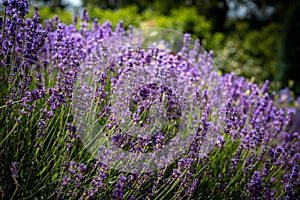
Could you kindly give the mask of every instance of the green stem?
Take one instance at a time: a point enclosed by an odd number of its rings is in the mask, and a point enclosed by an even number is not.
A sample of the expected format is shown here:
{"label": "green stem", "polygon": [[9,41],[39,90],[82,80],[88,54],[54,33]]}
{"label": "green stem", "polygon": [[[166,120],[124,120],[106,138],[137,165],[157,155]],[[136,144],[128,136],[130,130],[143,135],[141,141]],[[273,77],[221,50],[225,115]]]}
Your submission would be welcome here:
{"label": "green stem", "polygon": [[[171,190],[173,190],[180,181],[181,180],[176,180],[171,186],[171,188],[169,184],[169,188],[168,186],[165,190],[164,189],[165,193],[163,192],[161,192],[158,196],[154,198],[154,200],[161,199],[165,199],[163,198],[167,196],[165,195],[168,195]],[[159,197],[163,196],[162,197],[162,198]],[[167,189],[170,188],[169,190]]]}
{"label": "green stem", "polygon": [[6,24],[6,6],[4,6],[4,15],[3,19],[4,17],[3,21],[2,34],[2,40],[0,48],[0,52],[2,52],[2,47],[4,40],[4,35]]}
{"label": "green stem", "polygon": [[17,182],[16,178],[14,178],[14,181],[16,185],[16,187],[13,194],[12,195],[10,199],[11,200],[13,200],[15,195],[16,195],[17,192],[19,187],[18,186],[18,180]]}
{"label": "green stem", "polygon": [[17,124],[16,122],[12,129],[0,143],[0,146],[4,143],[13,132],[16,128],[18,126],[18,122]]}
{"label": "green stem", "polygon": [[[19,101],[15,101],[10,104],[15,104],[23,102],[25,100],[17,100]],[[9,105],[2,105],[4,106],[0,106],[0,109],[5,108],[9,107],[7,106]]]}

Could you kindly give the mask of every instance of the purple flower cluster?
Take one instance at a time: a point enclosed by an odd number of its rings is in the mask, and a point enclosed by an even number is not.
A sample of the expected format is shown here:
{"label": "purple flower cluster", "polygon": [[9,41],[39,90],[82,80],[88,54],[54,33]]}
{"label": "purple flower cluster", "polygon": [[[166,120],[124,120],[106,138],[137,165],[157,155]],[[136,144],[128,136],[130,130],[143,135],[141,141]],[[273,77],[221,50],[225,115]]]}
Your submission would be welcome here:
{"label": "purple flower cluster", "polygon": [[18,173],[19,173],[18,167],[19,163],[17,162],[13,162],[11,166],[11,169],[12,175],[11,175],[14,180],[15,180],[19,177]]}

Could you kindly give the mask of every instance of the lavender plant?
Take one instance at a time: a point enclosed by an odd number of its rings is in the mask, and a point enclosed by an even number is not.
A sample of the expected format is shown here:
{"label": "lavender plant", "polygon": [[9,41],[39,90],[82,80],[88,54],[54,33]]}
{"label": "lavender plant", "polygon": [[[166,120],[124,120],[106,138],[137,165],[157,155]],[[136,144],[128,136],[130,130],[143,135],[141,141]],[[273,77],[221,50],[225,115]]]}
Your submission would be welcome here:
{"label": "lavender plant", "polygon": [[[193,44],[189,35],[185,34],[174,49],[170,43],[162,43],[159,35],[152,35],[150,42],[140,40],[131,27],[127,32],[120,21],[114,31],[109,21],[100,26],[96,18],[91,23],[88,14],[85,10],[79,20],[75,15],[73,24],[62,24],[58,17],[45,21],[45,26],[40,25],[38,7],[32,20],[25,17],[28,12],[28,1],[2,0],[3,9],[0,21],[0,58],[1,62],[0,137],[0,195],[2,199],[197,199],[299,199],[300,178],[299,165],[300,157],[299,130],[291,129],[297,121],[292,118],[296,109],[282,108],[276,105],[275,93],[268,93],[268,81],[261,87],[233,74],[219,75],[214,66],[212,52],[202,51],[198,39]],[[126,157],[126,153],[137,156],[136,160],[131,157]],[[161,149],[168,149],[160,155]],[[155,160],[159,154],[161,159]]]}

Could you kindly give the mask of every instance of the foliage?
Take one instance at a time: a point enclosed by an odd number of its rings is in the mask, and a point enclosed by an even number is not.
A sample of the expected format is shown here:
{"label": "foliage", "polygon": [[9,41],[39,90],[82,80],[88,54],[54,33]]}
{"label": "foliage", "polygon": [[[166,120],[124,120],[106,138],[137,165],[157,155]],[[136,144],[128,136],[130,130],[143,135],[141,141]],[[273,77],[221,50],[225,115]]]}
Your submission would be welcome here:
{"label": "foliage", "polygon": [[53,11],[57,9],[64,9],[69,5],[67,4],[66,3],[66,2],[62,0],[31,0],[28,2],[33,3],[39,3],[41,2],[44,6],[49,8]]}
{"label": "foliage", "polygon": [[239,17],[247,20],[251,27],[255,29],[260,28],[265,25],[273,21],[280,22],[284,15],[283,14],[287,8],[293,1],[293,0],[282,1],[278,0],[274,1],[270,0],[252,0],[248,1],[242,0],[194,0],[187,1],[183,0],[179,0],[175,2],[171,0],[159,1],[161,0],[113,0],[115,1],[107,0],[83,0],[84,6],[90,5],[95,6],[95,5],[104,9],[111,9],[115,10],[123,8],[132,5],[136,5],[138,9],[139,13],[141,13],[148,9],[152,10],[159,15],[165,15],[169,16],[172,10],[177,9],[189,7],[195,8],[198,14],[206,16],[212,23],[214,31],[219,31],[224,32],[228,31],[225,27],[226,21],[230,20],[227,15],[229,11],[234,12],[239,12],[241,8],[245,11],[243,15]]}
{"label": "foliage", "polygon": [[93,6],[88,6],[87,9],[91,19],[98,18],[100,23],[103,23],[107,21],[110,21],[114,27],[121,19],[124,23],[124,26],[127,27],[130,25],[134,26],[138,26],[141,21],[141,16],[137,13],[138,11],[136,6],[130,6],[123,9],[120,9],[116,11],[109,9],[103,10]]}
{"label": "foliage", "polygon": [[167,28],[176,30],[180,32],[188,33],[192,34],[194,38],[198,38],[207,40],[211,37],[211,33],[212,25],[204,16],[197,14],[197,12],[195,8],[180,8],[182,9],[178,9],[172,10],[170,16],[168,16],[158,15],[157,17],[153,17],[153,12],[151,11],[147,11],[150,13],[145,13],[144,23],[143,21],[142,23],[142,27],[150,26],[155,27]]}
{"label": "foliage", "polygon": [[300,94],[300,81],[299,77],[300,67],[299,62],[300,64],[300,29],[298,21],[299,21],[299,14],[300,2],[299,0],[292,4],[291,6],[289,11],[288,11],[286,20],[284,26],[284,31],[282,35],[281,42],[282,47],[280,53],[280,59],[277,67],[279,72],[277,77],[281,83],[281,87],[283,88],[288,85],[288,81],[293,81],[293,90],[298,94]]}
{"label": "foliage", "polygon": [[[52,19],[54,19],[55,16],[59,16],[59,18],[61,22],[69,24],[72,23],[73,19],[73,14],[70,12],[69,11],[57,8],[56,7],[55,11],[49,7],[45,6],[40,6],[39,9],[40,20],[41,22],[45,22],[45,20]],[[31,6],[30,13],[28,13],[27,17],[32,18],[33,18],[34,14],[34,8],[32,7]]]}
{"label": "foliage", "polygon": [[234,72],[238,75],[240,75],[259,83],[263,82],[263,80],[274,80],[276,72],[276,60],[278,53],[278,48],[279,44],[278,40],[281,29],[278,25],[273,23],[265,27],[261,30],[250,31],[246,23],[241,22],[236,24],[237,28],[239,34],[232,37],[228,37],[223,48],[216,50],[216,58],[219,65],[224,72]]}

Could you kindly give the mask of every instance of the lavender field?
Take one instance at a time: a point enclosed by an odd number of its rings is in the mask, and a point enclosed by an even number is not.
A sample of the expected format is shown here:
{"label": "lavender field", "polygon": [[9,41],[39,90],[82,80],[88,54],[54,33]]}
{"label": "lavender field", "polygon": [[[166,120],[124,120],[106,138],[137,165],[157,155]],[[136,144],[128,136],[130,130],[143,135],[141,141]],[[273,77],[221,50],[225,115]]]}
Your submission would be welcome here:
{"label": "lavender field", "polygon": [[62,23],[57,16],[42,22],[39,16],[39,9],[35,6],[33,17],[28,19],[29,6],[27,0],[3,0],[0,21],[0,160],[0,198],[5,199],[185,199],[300,199],[300,160],[299,101],[289,100],[289,92],[278,94],[269,89],[270,81],[266,80],[261,86],[233,73],[221,73],[214,59],[214,51],[204,50],[199,39],[193,40],[189,33],[182,34],[169,29],[153,28],[125,27],[122,20],[114,26],[108,21],[100,25],[97,19],[91,19],[85,9],[80,17],[75,15],[71,24]]}

